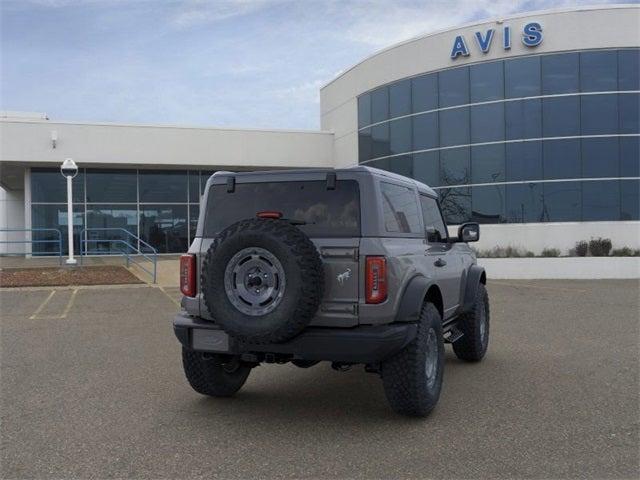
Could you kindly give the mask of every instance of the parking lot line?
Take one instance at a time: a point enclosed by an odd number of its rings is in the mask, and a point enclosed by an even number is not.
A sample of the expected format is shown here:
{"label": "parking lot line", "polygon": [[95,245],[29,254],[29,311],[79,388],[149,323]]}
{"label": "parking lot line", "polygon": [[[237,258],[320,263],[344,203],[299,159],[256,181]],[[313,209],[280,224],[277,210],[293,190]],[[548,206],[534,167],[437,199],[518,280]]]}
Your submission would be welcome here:
{"label": "parking lot line", "polygon": [[181,306],[180,303],[167,292],[166,291],[162,286],[158,286],[157,288],[159,288],[175,305],[179,307]]}
{"label": "parking lot line", "polygon": [[38,315],[44,308],[54,295],[56,291],[57,290],[52,290],[51,292],[40,305],[33,314],[29,317],[32,321],[34,318],[35,320]]}

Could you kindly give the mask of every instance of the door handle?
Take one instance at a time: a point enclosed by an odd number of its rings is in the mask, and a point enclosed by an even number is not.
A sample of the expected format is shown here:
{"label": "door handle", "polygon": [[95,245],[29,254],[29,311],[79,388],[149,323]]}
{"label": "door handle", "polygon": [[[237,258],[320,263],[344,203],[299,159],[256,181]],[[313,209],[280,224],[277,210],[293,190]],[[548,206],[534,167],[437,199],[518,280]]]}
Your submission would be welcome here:
{"label": "door handle", "polygon": [[438,267],[442,267],[446,265],[447,263],[446,261],[441,258],[438,258],[434,263],[435,266]]}

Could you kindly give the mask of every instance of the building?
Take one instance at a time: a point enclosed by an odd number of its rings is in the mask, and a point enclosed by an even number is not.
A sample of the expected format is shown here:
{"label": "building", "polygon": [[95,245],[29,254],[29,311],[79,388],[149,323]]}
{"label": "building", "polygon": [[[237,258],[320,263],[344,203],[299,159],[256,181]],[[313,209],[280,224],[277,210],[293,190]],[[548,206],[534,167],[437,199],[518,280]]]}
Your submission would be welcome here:
{"label": "building", "polygon": [[321,89],[321,132],[243,130],[56,122],[40,117],[18,118],[7,115],[1,122],[0,183],[4,188],[4,222],[15,227],[65,227],[64,184],[57,168],[63,158],[70,156],[83,168],[74,182],[78,235],[82,227],[123,227],[165,252],[183,252],[192,234],[203,181],[211,171],[297,167],[368,165],[413,177],[439,191],[445,216],[451,225],[473,220],[484,224],[480,248],[502,245],[521,246],[537,252],[548,246],[568,250],[576,241],[599,236],[610,237],[616,246],[640,247],[640,28],[640,7],[634,4],[531,13],[475,24],[418,37],[378,52],[341,74]]}

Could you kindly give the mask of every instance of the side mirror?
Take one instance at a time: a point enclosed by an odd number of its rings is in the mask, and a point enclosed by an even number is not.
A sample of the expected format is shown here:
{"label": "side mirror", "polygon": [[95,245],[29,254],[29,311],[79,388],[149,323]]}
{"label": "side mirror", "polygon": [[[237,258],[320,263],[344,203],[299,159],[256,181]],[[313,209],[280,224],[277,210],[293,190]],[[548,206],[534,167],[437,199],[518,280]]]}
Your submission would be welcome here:
{"label": "side mirror", "polygon": [[478,223],[465,223],[459,227],[458,232],[458,241],[463,242],[475,242],[479,240],[480,236],[480,227]]}

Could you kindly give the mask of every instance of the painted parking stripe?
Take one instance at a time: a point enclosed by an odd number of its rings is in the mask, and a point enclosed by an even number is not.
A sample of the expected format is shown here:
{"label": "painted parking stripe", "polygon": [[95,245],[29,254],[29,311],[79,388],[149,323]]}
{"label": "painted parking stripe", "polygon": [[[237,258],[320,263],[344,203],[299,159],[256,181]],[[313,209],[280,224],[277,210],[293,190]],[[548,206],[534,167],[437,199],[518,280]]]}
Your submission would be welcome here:
{"label": "painted parking stripe", "polygon": [[44,308],[54,295],[56,292],[56,290],[52,290],[51,292],[40,305],[33,314],[29,317],[32,321],[34,318],[35,320],[38,315]]}

